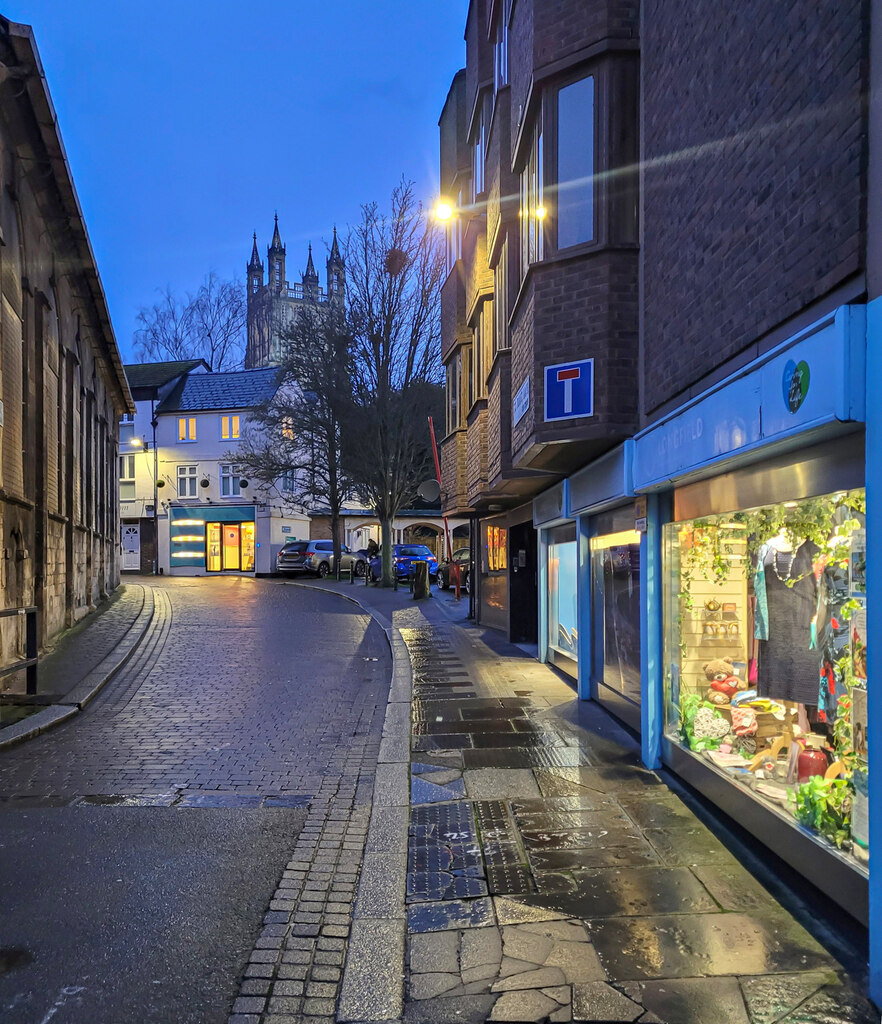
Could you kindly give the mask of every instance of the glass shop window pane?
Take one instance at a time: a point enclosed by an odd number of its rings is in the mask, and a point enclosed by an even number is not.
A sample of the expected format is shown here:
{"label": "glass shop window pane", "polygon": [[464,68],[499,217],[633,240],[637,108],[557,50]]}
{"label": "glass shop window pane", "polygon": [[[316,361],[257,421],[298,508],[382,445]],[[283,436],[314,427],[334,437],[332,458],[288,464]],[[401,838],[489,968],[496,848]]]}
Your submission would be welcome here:
{"label": "glass shop window pane", "polygon": [[587,77],[560,90],[558,96],[557,213],[558,249],[593,240],[594,233],[594,77]]}
{"label": "glass shop window pane", "polygon": [[561,543],[548,544],[548,645],[557,651],[575,659],[578,651],[577,606],[577,543],[575,539]]}
{"label": "glass shop window pane", "polygon": [[641,700],[640,631],[640,535],[635,530],[591,538],[591,566],[594,622],[593,677],[636,703]]}

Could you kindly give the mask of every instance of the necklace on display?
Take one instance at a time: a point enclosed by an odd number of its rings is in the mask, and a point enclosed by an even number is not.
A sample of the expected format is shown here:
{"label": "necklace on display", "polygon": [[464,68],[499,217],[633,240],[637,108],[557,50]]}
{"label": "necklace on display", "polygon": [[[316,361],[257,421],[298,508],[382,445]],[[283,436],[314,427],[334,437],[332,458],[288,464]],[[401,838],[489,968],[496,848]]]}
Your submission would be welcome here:
{"label": "necklace on display", "polygon": [[783,576],[779,570],[778,560],[779,552],[776,548],[773,548],[773,555],[772,564],[775,575],[782,583],[788,582],[791,578],[791,574],[796,555],[798,548],[790,551],[790,555],[785,574]]}

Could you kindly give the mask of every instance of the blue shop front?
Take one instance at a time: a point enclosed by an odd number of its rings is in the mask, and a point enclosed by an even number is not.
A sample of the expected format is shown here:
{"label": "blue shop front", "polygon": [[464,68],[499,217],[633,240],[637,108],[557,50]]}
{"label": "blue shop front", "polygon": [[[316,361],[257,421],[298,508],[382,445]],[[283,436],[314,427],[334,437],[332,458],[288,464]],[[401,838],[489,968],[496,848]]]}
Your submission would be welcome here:
{"label": "blue shop front", "polygon": [[637,511],[631,481],[633,442],[629,441],[586,466],[534,500],[533,519],[539,532],[540,598],[540,659],[554,665],[574,680],[582,699],[596,699],[634,729],[641,729],[640,640],[640,598],[641,534],[635,527]]}
{"label": "blue shop front", "polygon": [[633,487],[647,502],[641,591],[643,759],[650,768],[665,764],[720,807],[771,850],[863,923],[869,920],[870,790],[874,790],[868,739],[877,701],[870,686],[873,625],[872,524],[867,505],[871,471],[866,431],[867,307],[846,305],[761,356],[635,437],[633,453]]}

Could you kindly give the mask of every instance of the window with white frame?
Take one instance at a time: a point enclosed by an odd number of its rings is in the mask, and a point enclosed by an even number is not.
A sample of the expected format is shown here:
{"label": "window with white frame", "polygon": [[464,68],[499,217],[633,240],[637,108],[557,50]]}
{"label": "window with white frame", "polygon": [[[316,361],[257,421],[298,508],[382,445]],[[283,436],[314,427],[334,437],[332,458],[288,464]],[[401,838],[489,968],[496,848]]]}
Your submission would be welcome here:
{"label": "window with white frame", "polygon": [[475,391],[474,395],[476,399],[486,397],[488,392],[487,383],[493,358],[493,300],[487,299],[481,304],[473,326],[473,339],[472,350],[474,354]]}
{"label": "window with white frame", "polygon": [[544,196],[543,153],[543,137],[541,128],[537,127],[534,132],[529,155],[520,177],[521,272],[523,276],[531,264],[541,261],[544,257],[544,222],[546,211]]}
{"label": "window with white frame", "polygon": [[240,419],[239,415],[223,415],[221,418],[221,439],[226,440],[236,440],[240,438]]}
{"label": "window with white frame", "polygon": [[231,464],[220,464],[221,496],[226,497],[240,496],[240,488],[239,467]]}
{"label": "window with white frame", "polygon": [[484,113],[483,100],[478,114],[473,152],[473,181],[475,198],[485,191],[486,125],[486,119]]}
{"label": "window with white frame", "polygon": [[119,457],[119,496],[120,500],[133,500],[136,496],[135,485],[135,455],[127,454]]}
{"label": "window with white frame", "polygon": [[122,413],[120,421],[123,424],[127,424],[134,423],[134,414],[128,413]]}
{"label": "window with white frame", "polygon": [[279,489],[284,493],[288,493],[289,494],[295,492],[297,485],[296,473],[293,471],[289,471],[281,475],[279,482]]}
{"label": "window with white frame", "polygon": [[178,417],[178,442],[191,442],[196,440],[196,417]]}
{"label": "window with white frame", "polygon": [[195,498],[197,494],[197,465],[178,465],[177,470],[177,492],[179,498]]}

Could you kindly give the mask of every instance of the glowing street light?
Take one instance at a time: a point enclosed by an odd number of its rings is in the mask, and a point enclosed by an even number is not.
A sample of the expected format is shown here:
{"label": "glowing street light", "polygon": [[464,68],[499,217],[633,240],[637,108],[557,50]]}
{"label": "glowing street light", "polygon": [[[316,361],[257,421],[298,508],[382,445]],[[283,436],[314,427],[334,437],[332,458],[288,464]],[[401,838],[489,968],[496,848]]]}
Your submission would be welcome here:
{"label": "glowing street light", "polygon": [[451,219],[453,215],[453,208],[451,204],[444,200],[439,200],[434,211],[435,216],[438,220],[447,221]]}
{"label": "glowing street light", "polygon": [[535,215],[538,220],[544,220],[547,214],[547,210],[545,206],[538,206],[535,211]]}
{"label": "glowing street light", "polygon": [[130,445],[136,447],[143,447],[144,442],[140,438],[136,437],[132,437],[129,442]]}

